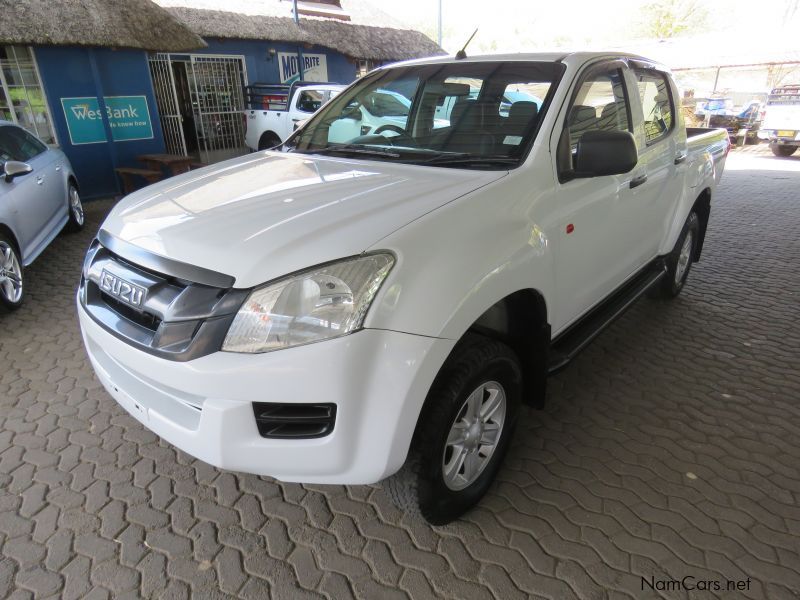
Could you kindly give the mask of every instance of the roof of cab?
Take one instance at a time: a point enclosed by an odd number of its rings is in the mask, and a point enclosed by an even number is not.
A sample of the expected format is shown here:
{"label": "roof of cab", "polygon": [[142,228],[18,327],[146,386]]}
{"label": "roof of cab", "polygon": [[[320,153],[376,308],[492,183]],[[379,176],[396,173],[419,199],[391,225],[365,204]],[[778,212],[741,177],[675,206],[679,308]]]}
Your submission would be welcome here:
{"label": "roof of cab", "polygon": [[386,66],[433,64],[464,62],[490,62],[523,61],[561,62],[571,66],[579,66],[596,59],[603,58],[628,58],[641,60],[649,62],[656,62],[639,55],[616,51],[578,51],[574,52],[562,51],[557,52],[510,53],[502,54],[491,54],[468,56],[463,59],[456,59],[453,55],[417,59]]}

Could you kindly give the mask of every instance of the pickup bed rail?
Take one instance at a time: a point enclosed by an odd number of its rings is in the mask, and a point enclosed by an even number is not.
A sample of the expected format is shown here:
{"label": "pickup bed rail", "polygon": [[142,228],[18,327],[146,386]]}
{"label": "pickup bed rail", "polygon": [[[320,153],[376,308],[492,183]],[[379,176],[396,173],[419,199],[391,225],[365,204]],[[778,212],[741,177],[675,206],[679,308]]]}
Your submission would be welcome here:
{"label": "pickup bed rail", "polygon": [[255,83],[245,87],[245,100],[247,109],[254,110],[274,110],[283,111],[288,110],[289,102],[297,88],[318,85],[336,85],[328,82],[297,81],[289,85],[281,84]]}

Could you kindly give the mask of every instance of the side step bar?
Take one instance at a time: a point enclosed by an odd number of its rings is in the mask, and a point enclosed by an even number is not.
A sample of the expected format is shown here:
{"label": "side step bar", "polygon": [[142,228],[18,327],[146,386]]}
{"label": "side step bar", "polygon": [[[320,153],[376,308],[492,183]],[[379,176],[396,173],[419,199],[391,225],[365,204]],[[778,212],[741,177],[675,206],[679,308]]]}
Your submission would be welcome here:
{"label": "side step bar", "polygon": [[666,265],[662,259],[657,259],[614,293],[553,340],[548,355],[548,375],[555,374],[567,366],[572,359],[622,314],[653,285],[657,284],[667,271]]}

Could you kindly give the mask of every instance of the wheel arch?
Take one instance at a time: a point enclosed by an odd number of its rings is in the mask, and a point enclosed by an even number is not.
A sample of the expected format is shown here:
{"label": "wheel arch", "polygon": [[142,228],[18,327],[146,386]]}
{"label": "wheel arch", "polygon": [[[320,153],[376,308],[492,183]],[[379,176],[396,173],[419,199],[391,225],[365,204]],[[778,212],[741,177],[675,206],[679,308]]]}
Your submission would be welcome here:
{"label": "wheel arch", "polygon": [[258,142],[258,149],[267,149],[273,146],[269,146],[266,148],[262,148],[262,142],[265,142],[270,139],[274,139],[278,141],[276,145],[281,143],[281,139],[279,135],[275,131],[271,130],[265,130],[260,136]]}
{"label": "wheel arch", "polygon": [[512,293],[499,300],[489,307],[470,325],[465,335],[472,333],[481,335],[503,342],[513,349],[519,358],[523,373],[523,400],[526,404],[540,408],[543,406],[546,388],[547,366],[547,355],[550,343],[550,329],[547,306],[544,295],[538,290],[531,288],[525,288]]}
{"label": "wheel arch", "polygon": [[74,185],[74,186],[79,193],[81,190],[79,183],[76,176],[72,173],[70,173],[67,179],[67,183],[70,184]]}
{"label": "wheel arch", "polygon": [[20,258],[22,262],[22,254],[20,245],[19,241],[10,227],[0,222],[0,234],[6,235],[14,246]]}

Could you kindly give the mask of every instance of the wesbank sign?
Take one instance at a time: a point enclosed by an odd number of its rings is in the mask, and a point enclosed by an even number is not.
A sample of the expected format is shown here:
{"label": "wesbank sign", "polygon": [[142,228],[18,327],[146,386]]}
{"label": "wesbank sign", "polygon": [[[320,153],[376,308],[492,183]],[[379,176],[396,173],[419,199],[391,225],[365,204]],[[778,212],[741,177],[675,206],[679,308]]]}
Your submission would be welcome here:
{"label": "wesbank sign", "polygon": [[[326,54],[307,54],[303,53],[303,78],[305,81],[328,82],[328,77]],[[300,61],[297,53],[284,53],[280,52],[278,55],[281,83],[285,83],[290,84],[299,79],[300,75],[299,69]]]}
{"label": "wesbank sign", "polygon": [[[106,108],[106,117],[111,129],[113,141],[128,141],[154,138],[146,96],[118,96],[116,97],[104,97]],[[70,140],[73,145],[100,143],[107,142],[102,113],[97,97],[82,97],[80,98],[61,98],[62,107],[64,112],[70,136]]]}

